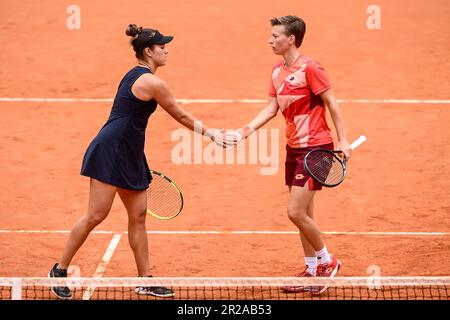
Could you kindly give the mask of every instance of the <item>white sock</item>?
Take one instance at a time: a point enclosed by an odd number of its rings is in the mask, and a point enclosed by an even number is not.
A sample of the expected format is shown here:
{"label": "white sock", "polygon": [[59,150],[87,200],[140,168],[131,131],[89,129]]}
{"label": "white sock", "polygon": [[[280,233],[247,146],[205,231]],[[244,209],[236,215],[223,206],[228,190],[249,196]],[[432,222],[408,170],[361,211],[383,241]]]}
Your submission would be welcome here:
{"label": "white sock", "polygon": [[320,251],[316,251],[315,253],[318,260],[318,264],[321,265],[328,264],[331,260],[331,259],[326,247],[324,246]]}
{"label": "white sock", "polygon": [[306,272],[307,272],[312,275],[316,275],[316,271],[318,263],[317,262],[317,257],[305,257],[305,263],[307,267]]}

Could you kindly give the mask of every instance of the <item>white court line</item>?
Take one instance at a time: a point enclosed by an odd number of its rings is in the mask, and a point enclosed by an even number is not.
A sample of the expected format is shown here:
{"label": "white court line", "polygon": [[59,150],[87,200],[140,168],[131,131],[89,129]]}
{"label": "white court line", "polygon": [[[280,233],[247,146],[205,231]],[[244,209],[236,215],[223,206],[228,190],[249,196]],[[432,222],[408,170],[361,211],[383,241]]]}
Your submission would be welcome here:
{"label": "white court line", "polygon": [[[115,233],[108,247],[105,252],[103,257],[97,268],[95,274],[94,272],[93,278],[101,278],[103,275],[110,260],[111,260],[112,256],[118,245],[122,236],[123,235],[119,233]],[[82,299],[85,300],[90,300],[91,297],[96,287],[94,286],[89,286],[84,293]]]}
{"label": "white court line", "polygon": [[336,100],[340,103],[348,103],[369,104],[450,104],[450,100],[446,99],[338,99]]}
{"label": "white court line", "polygon": [[[4,233],[29,234],[66,234],[70,233],[70,230],[8,230],[2,229],[4,230],[0,230],[0,233]],[[111,231],[98,231],[97,230],[90,232],[93,234],[112,234],[119,233],[123,234],[123,232]]]}
{"label": "white court line", "polygon": [[[243,234],[267,234],[271,235],[282,234],[289,234],[298,235],[298,231],[266,231],[262,230],[254,231],[210,231],[206,230],[190,231],[184,231],[147,231],[147,234],[166,234],[171,235],[184,234],[203,235],[201,234],[212,235]],[[450,232],[382,232],[370,231],[366,232],[348,231],[325,231],[321,234],[332,235],[357,235],[380,236],[446,236],[450,235]],[[0,234],[4,233],[19,234],[67,234],[71,232],[68,230],[12,230],[0,229]],[[92,231],[91,234],[127,234],[127,232],[113,231]]]}
{"label": "white court line", "polygon": [[[336,99],[340,103],[374,104],[450,104],[450,99]],[[69,102],[92,103],[109,103],[113,102],[113,98],[31,98],[9,97],[0,97],[0,102],[45,102],[52,103]],[[177,99],[176,101],[181,104],[187,104],[200,103],[198,104],[231,103],[254,104],[266,103],[268,99]]]}

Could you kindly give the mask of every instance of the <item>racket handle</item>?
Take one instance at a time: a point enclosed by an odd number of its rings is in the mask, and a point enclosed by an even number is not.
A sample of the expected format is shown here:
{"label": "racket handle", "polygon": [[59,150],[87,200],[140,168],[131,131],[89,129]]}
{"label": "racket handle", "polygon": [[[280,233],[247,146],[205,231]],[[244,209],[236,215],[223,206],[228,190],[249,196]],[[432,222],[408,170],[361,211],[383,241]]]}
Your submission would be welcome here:
{"label": "racket handle", "polygon": [[367,140],[367,138],[363,135],[362,135],[350,145],[352,150],[356,149],[359,146]]}

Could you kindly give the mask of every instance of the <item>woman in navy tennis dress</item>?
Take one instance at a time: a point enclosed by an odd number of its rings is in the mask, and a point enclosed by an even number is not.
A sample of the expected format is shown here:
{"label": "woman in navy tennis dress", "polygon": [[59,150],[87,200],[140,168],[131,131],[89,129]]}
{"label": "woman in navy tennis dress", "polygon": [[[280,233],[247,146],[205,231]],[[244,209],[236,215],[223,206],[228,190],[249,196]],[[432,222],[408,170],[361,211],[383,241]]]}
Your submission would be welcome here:
{"label": "woman in navy tennis dress", "polygon": [[[92,230],[108,216],[116,194],[118,193],[127,211],[128,217],[128,239],[134,255],[139,277],[150,277],[147,233],[145,224],[147,203],[146,191],[151,181],[151,176],[144,152],[145,132],[150,116],[155,110],[158,104],[177,121],[193,131],[200,122],[192,115],[179,107],[166,83],[154,75],[158,67],[164,66],[167,62],[168,52],[165,45],[174,38],[170,36],[164,36],[156,30],[129,25],[125,33],[132,37],[131,43],[139,63],[121,79],[108,121],[89,145],[83,158],[81,174],[90,177],[89,203],[87,212],[75,225],[71,231],[60,259],[49,272],[49,277],[67,277],[67,269],[76,253],[85,241]],[[136,287],[136,293],[161,297],[173,297],[175,292],[165,287]],[[200,133],[209,137],[218,144],[225,147],[223,131],[209,128],[202,124]],[[53,287],[52,291],[59,299],[72,299],[72,293],[68,287]]]}
{"label": "woman in navy tennis dress", "polygon": [[156,110],[157,100],[143,101],[136,98],[131,91],[131,87],[138,78],[146,73],[151,73],[148,68],[141,66],[136,66],[127,73],[120,83],[109,119],[88,147],[83,160],[81,174],[121,188],[138,191],[147,189],[151,179],[150,173],[144,152],[145,132],[150,115]]}

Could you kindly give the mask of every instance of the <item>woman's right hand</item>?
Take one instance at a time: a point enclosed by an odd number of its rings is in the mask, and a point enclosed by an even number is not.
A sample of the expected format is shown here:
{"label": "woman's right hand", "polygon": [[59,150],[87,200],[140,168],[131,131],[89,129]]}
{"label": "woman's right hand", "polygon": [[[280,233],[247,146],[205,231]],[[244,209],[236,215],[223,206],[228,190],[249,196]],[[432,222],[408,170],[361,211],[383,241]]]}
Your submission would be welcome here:
{"label": "woman's right hand", "polygon": [[220,129],[210,128],[205,131],[204,135],[208,137],[218,145],[224,148],[226,148],[230,146],[230,145],[225,136],[225,129]]}

